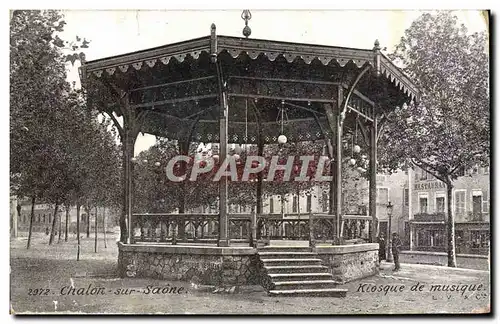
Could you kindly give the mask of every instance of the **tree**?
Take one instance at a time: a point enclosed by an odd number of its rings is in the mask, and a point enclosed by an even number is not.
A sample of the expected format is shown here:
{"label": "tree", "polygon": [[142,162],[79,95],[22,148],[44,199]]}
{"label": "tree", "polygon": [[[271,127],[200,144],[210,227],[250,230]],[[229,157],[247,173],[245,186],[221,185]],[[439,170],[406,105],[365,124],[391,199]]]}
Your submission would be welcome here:
{"label": "tree", "polygon": [[[84,57],[83,53],[75,53],[78,49],[87,47],[87,43],[80,46],[79,42],[64,42],[57,34],[62,31],[65,23],[60,12],[53,10],[17,10],[12,13],[10,40],[10,114],[11,156],[10,160],[12,193],[20,197],[32,197],[32,212],[30,224],[33,220],[34,203],[37,199],[46,200],[49,196],[57,201],[61,189],[57,187],[58,171],[64,163],[59,128],[60,123],[65,120],[64,102],[70,86],[66,81],[65,63],[68,59],[68,55],[76,56],[80,59]],[[30,225],[27,248],[30,246],[32,225]],[[64,54],[63,51],[69,43],[71,54]],[[53,189],[59,192],[54,195],[48,193]]]}
{"label": "tree", "polygon": [[440,12],[436,14],[425,13],[415,21],[406,31],[391,58],[403,65],[405,71],[417,84],[421,92],[420,103],[398,107],[391,116],[385,132],[380,136],[381,156],[380,163],[390,170],[394,170],[404,161],[408,161],[429,173],[447,185],[447,236],[448,266],[456,267],[455,247],[454,214],[451,203],[452,199],[453,181],[463,174],[464,169],[469,169],[476,165],[489,163],[490,147],[488,70],[489,66],[486,35],[482,33],[468,34],[464,25],[458,25],[457,18],[450,12]]}

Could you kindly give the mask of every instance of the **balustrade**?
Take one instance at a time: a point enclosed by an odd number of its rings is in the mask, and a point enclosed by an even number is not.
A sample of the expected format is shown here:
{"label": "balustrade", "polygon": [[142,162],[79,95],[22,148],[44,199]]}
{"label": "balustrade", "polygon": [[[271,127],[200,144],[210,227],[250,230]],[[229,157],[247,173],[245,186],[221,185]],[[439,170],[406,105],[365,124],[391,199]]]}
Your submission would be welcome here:
{"label": "balustrade", "polygon": [[[259,240],[310,240],[312,247],[317,242],[332,242],[335,236],[335,215],[321,214],[264,214],[260,215],[252,214],[229,214],[229,238],[232,243],[240,243],[255,246]],[[172,244],[185,243],[216,244],[218,239],[219,225],[219,215],[210,213],[184,214],[154,214],[144,213],[133,215],[132,238],[132,243],[161,243]],[[369,216],[349,215],[343,215],[341,227],[341,234],[344,239],[368,238],[371,218]]]}

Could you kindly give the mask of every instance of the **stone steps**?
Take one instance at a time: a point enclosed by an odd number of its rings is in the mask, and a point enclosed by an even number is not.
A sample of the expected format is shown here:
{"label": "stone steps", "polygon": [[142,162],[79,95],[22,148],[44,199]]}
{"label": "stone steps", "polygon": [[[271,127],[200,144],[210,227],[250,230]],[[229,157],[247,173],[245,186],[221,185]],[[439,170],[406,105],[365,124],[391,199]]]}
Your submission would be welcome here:
{"label": "stone steps", "polygon": [[318,255],[312,252],[296,252],[292,251],[290,252],[286,251],[284,252],[259,252],[259,255],[263,258],[283,259],[284,258],[290,259],[291,258],[300,258],[304,259],[311,258],[316,258],[317,256]]}
{"label": "stone steps", "polygon": [[271,296],[278,296],[299,297],[305,296],[318,297],[345,297],[347,293],[347,289],[331,288],[322,289],[318,288],[313,289],[304,289],[282,290],[271,290],[267,293]]}
{"label": "stone steps", "polygon": [[270,246],[266,246],[266,247],[259,249],[259,251],[266,252],[311,252],[311,249],[308,247],[282,247]]}
{"label": "stone steps", "polygon": [[334,280],[332,279],[332,275],[328,272],[324,273],[272,273],[267,275],[274,281],[272,282],[284,281],[288,281],[293,280],[297,281],[302,280],[324,280],[329,279]]}
{"label": "stone steps", "polygon": [[321,265],[322,260],[320,259],[309,258],[307,259],[294,258],[290,259],[286,258],[278,259],[267,259],[261,258],[261,260],[266,266],[293,265]]}
{"label": "stone steps", "polygon": [[308,247],[287,247],[267,246],[258,250],[258,255],[262,263],[266,278],[265,281],[266,288],[270,296],[322,296],[345,297],[347,289],[340,289],[336,288],[338,283],[333,280],[333,276],[330,272],[328,267],[323,265],[321,259]]}
{"label": "stone steps", "polygon": [[273,290],[290,290],[311,289],[315,289],[321,286],[321,289],[331,288],[335,288],[339,284],[333,280],[301,280],[299,281],[284,281],[274,282]]}
{"label": "stone steps", "polygon": [[329,273],[328,267],[321,265],[304,265],[300,265],[268,266],[265,267],[267,271],[269,274],[282,273],[309,273],[314,272]]}

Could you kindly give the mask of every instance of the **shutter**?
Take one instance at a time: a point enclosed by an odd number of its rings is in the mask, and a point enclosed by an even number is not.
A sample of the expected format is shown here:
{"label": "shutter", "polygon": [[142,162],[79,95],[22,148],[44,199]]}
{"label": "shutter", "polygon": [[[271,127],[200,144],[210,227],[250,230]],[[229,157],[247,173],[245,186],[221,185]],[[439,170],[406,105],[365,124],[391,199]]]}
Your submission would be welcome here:
{"label": "shutter", "polygon": [[486,190],[483,191],[482,200],[482,212],[485,213],[489,212],[489,202],[488,191]]}

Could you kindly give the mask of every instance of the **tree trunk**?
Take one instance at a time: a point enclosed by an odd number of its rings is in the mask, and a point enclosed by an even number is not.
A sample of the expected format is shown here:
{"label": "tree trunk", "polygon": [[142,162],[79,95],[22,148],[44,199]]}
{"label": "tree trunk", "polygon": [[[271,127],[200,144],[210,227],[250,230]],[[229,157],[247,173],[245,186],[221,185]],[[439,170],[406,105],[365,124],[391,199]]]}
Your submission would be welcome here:
{"label": "tree trunk", "polygon": [[31,244],[32,232],[32,230],[34,218],[35,202],[36,199],[33,195],[32,200],[32,202],[30,220],[29,231],[27,245],[27,249],[29,249]]}
{"label": "tree trunk", "polygon": [[76,223],[77,229],[76,228],[77,235],[77,261],[79,261],[80,257],[80,212],[81,206],[78,202],[76,207],[77,209],[77,225]]}
{"label": "tree trunk", "polygon": [[95,229],[95,237],[94,248],[94,252],[97,253],[98,237],[98,217],[97,212],[98,208],[96,205],[95,210],[95,223],[94,221]]}
{"label": "tree trunk", "polygon": [[455,229],[454,216],[454,212],[452,208],[452,194],[453,186],[450,181],[446,184],[447,188],[447,210],[448,214],[446,228],[447,226],[447,243],[448,265],[450,267],[456,267],[455,240]]}
{"label": "tree trunk", "polygon": [[58,240],[58,244],[61,240],[62,224],[62,218],[63,217],[59,216],[59,225]]}
{"label": "tree trunk", "polygon": [[16,211],[13,216],[12,219],[12,235],[14,238],[18,237],[18,222],[21,218],[21,206],[16,197]]}
{"label": "tree trunk", "polygon": [[86,205],[85,209],[87,213],[86,222],[86,237],[89,238],[90,236],[90,214],[91,208],[87,206]]}
{"label": "tree trunk", "polygon": [[51,229],[49,241],[49,245],[51,245],[53,242],[55,234],[56,229],[57,215],[59,204],[60,203],[56,202],[54,210],[54,212]]}
{"label": "tree trunk", "polygon": [[122,148],[123,146],[122,153],[122,193],[123,197],[122,208],[122,212],[119,219],[120,235],[120,242],[125,243],[127,242],[127,205],[128,203],[127,198],[128,194],[127,171],[127,162],[128,164],[126,149],[126,143],[122,143]]}
{"label": "tree trunk", "polygon": [[66,209],[65,226],[65,242],[69,241],[68,240],[69,223],[69,210],[70,206],[69,205],[65,207]]}
{"label": "tree trunk", "polygon": [[104,248],[107,248],[106,233],[106,218],[105,216],[106,208],[104,207],[102,215],[103,217],[103,234],[104,244]]}

